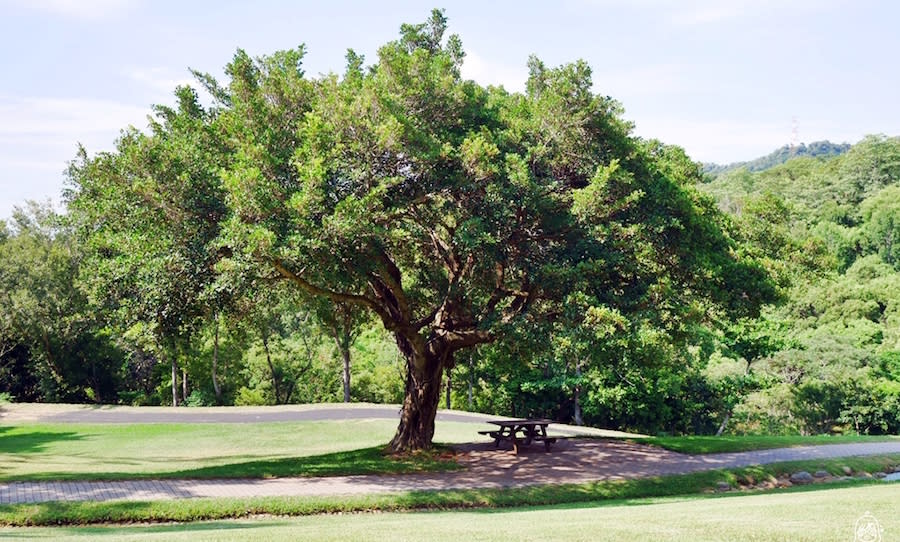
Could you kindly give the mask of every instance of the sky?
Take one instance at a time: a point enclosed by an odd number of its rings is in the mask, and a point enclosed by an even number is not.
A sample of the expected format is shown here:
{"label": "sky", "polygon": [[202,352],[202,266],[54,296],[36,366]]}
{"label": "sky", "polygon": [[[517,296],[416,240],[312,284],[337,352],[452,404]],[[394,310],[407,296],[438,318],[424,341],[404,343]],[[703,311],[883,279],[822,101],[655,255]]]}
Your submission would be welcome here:
{"label": "sky", "polygon": [[82,144],[90,154],[112,150],[120,131],[130,125],[145,129],[151,104],[171,104],[175,85],[191,83],[190,68],[219,76],[239,47],[255,57],[306,44],[306,75],[342,73],[348,47],[375,61],[379,46],[397,37],[400,24],[424,22],[433,7],[445,8],[450,32],[458,34],[467,53],[462,75],[483,84],[502,85],[512,92],[524,90],[527,57],[533,53],[551,66],[583,59],[592,67],[594,91],[621,101],[636,135],[682,146],[696,161],[726,163],[757,158],[787,143],[825,140],[854,143],[867,134],[900,135],[900,71],[898,67],[900,3],[892,0],[641,0],[445,1],[441,4],[406,1],[146,0],[0,0],[0,220],[29,199],[59,203],[67,165]]}

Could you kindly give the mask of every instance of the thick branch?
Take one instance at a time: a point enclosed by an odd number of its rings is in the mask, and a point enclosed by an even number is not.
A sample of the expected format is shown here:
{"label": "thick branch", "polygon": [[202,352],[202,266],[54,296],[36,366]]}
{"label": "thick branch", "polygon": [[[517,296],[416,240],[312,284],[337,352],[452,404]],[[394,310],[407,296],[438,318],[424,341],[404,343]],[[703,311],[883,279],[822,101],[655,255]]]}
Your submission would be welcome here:
{"label": "thick branch", "polygon": [[450,249],[445,242],[438,237],[435,232],[429,230],[429,235],[436,254],[437,254],[444,263],[447,268],[453,272],[455,266],[450,251]]}
{"label": "thick branch", "polygon": [[411,315],[410,307],[401,283],[401,272],[385,251],[380,249],[377,255],[379,261],[377,278],[379,283],[389,292],[393,299],[395,307],[398,313],[399,319],[403,325],[407,325],[410,319]]}
{"label": "thick branch", "polygon": [[497,305],[503,298],[503,285],[505,277],[505,266],[500,262],[495,262],[495,288],[485,307],[484,316],[486,316],[492,312],[493,312]]}
{"label": "thick branch", "polygon": [[308,281],[301,276],[288,269],[283,263],[276,259],[271,259],[271,263],[277,272],[300,287],[300,288],[309,293],[316,296],[325,297],[336,303],[342,302],[367,307],[374,311],[382,320],[385,326],[389,330],[395,330],[397,326],[397,322],[393,319],[387,310],[375,300],[366,296],[342,292],[337,292],[320,287]]}
{"label": "thick branch", "polygon": [[420,319],[412,323],[412,327],[416,330],[420,330],[433,320],[437,314],[439,310],[444,307],[444,302],[431,310],[427,315]]}
{"label": "thick branch", "polygon": [[448,352],[452,352],[460,349],[491,342],[495,340],[495,335],[487,331],[479,330],[450,330],[439,329],[435,330],[436,338],[442,341]]}

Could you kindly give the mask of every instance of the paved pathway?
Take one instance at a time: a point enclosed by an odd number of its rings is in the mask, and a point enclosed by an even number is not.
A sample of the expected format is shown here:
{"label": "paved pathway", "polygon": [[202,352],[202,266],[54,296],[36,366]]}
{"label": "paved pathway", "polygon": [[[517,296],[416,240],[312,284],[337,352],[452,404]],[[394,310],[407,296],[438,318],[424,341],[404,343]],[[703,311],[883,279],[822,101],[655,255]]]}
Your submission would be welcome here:
{"label": "paved pathway", "polygon": [[213,497],[309,496],[386,493],[416,490],[440,490],[470,488],[501,488],[553,483],[573,483],[600,480],[626,479],[669,474],[678,474],[718,468],[730,468],[794,460],[900,453],[900,441],[889,442],[827,445],[732,453],[691,456],[621,441],[576,439],[559,441],[551,453],[545,453],[541,447],[534,447],[517,456],[505,449],[495,450],[492,444],[473,444],[460,447],[460,462],[466,467],[460,471],[448,473],[301,478],[214,480],[167,480],[88,482],[19,482],[0,484],[0,504],[60,501],[156,500]]}

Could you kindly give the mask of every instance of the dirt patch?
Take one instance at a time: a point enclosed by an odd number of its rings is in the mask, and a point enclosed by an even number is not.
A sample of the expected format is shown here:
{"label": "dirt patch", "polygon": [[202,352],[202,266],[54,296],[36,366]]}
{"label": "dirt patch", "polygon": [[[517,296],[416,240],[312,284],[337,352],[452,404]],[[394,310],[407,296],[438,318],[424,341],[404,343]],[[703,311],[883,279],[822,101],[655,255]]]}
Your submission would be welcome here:
{"label": "dirt patch", "polygon": [[621,479],[669,473],[675,464],[683,466],[691,457],[664,449],[613,439],[558,439],[548,453],[540,443],[521,447],[518,455],[513,452],[509,443],[502,443],[498,449],[491,443],[466,444],[453,447],[459,452],[458,461],[474,477],[506,479],[520,483],[567,483],[603,479]]}

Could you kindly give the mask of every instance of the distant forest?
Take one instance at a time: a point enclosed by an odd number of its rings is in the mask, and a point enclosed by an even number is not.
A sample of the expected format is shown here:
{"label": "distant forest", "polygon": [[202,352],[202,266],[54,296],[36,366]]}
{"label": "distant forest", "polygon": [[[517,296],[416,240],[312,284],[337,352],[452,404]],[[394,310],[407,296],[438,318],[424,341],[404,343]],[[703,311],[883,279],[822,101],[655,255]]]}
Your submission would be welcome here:
{"label": "distant forest", "polygon": [[[755,173],[745,166],[722,173],[701,186],[738,223],[749,245],[776,278],[783,293],[783,302],[769,307],[742,340],[755,336],[754,348],[742,358],[711,356],[707,374],[746,375],[734,411],[736,429],[743,432],[825,432],[845,430],[864,432],[897,432],[900,428],[900,138],[871,135],[835,157],[801,156]],[[838,151],[841,146],[824,146],[827,152]]]}
{"label": "distant forest", "polygon": [[784,163],[791,159],[799,157],[825,158],[842,154],[848,151],[852,146],[848,143],[836,144],[826,140],[814,142],[808,145],[801,143],[795,146],[785,145],[767,155],[753,160],[722,165],[713,163],[703,163],[703,172],[714,176],[741,168],[754,172],[762,171]]}

